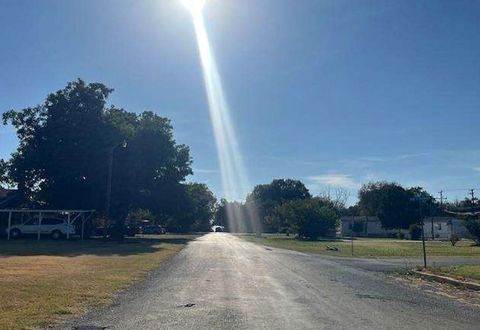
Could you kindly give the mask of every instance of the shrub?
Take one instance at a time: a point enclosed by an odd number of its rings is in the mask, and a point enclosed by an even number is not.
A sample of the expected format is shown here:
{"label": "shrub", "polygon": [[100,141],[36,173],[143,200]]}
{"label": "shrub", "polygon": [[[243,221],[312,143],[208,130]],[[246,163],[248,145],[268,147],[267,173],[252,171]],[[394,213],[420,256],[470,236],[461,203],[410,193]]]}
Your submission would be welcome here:
{"label": "shrub", "polygon": [[337,222],[337,214],[334,210],[315,199],[310,199],[306,200],[299,200],[288,202],[276,208],[274,213],[276,217],[283,219],[287,225],[290,233],[296,233],[299,238],[305,238],[314,240],[321,236],[328,236],[335,233]]}
{"label": "shrub", "polygon": [[465,220],[464,224],[466,228],[473,237],[477,244],[480,244],[480,221],[476,219],[468,219],[466,220]]}
{"label": "shrub", "polygon": [[457,245],[456,244],[460,239],[458,235],[456,234],[452,234],[450,238],[450,241],[452,245],[453,246]]}
{"label": "shrub", "polygon": [[416,224],[412,224],[409,228],[410,236],[412,240],[418,240],[422,237],[421,236],[422,231],[421,226],[420,226]]}

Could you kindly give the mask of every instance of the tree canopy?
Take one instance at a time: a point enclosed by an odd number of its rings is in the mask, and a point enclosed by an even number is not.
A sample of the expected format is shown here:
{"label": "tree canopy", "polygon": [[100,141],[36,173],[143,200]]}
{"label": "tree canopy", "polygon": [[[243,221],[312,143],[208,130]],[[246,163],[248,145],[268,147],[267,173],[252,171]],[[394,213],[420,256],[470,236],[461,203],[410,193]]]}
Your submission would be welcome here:
{"label": "tree canopy", "polygon": [[269,217],[274,209],[285,202],[294,200],[311,198],[311,194],[302,182],[298,180],[288,179],[276,179],[268,184],[263,184],[255,186],[252,192],[247,197],[247,203],[255,207],[260,218],[263,222],[264,231],[271,232],[276,232],[280,231],[279,224],[271,221],[269,221]]}
{"label": "tree canopy", "polygon": [[434,198],[420,187],[414,187],[406,189],[399,184],[390,182],[381,181],[379,182],[371,182],[362,186],[359,192],[359,198],[358,207],[362,214],[367,215],[377,215],[383,227],[387,229],[408,229],[410,225],[421,222],[421,217],[437,214],[439,211]]}
{"label": "tree canopy", "polygon": [[278,222],[282,222],[285,227],[287,232],[291,233],[295,233],[301,238],[316,239],[321,236],[334,236],[339,217],[335,209],[331,207],[331,203],[327,203],[324,198],[312,198],[310,199],[299,199],[286,202],[276,207],[272,213],[271,217],[276,218]]}
{"label": "tree canopy", "polygon": [[19,141],[18,147],[9,160],[0,162],[0,180],[10,185],[15,185],[27,201],[35,201],[46,207],[69,209],[74,208],[105,210],[109,164],[112,160],[112,171],[111,216],[122,222],[133,209],[148,209],[159,217],[174,219],[185,217],[185,210],[189,210],[190,218],[195,217],[190,223],[205,229],[212,216],[215,198],[204,184],[184,184],[186,177],[192,173],[190,152],[188,147],[175,141],[170,120],[150,111],[138,114],[107,104],[108,98],[114,90],[100,83],[87,83],[79,79],[70,83],[64,88],[48,95],[42,104],[20,110],[11,110],[3,113],[3,124],[10,124],[15,128]]}

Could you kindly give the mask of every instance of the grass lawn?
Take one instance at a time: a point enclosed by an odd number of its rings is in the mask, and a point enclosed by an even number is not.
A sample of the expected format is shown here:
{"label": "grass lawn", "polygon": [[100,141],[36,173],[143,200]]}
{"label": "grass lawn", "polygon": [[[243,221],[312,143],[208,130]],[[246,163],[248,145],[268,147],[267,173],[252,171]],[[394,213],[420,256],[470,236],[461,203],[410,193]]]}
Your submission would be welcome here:
{"label": "grass lawn", "polygon": [[428,270],[432,272],[439,275],[443,275],[451,277],[462,280],[469,280],[473,281],[480,282],[480,265],[459,265],[461,266],[445,267],[433,267]]}
{"label": "grass lawn", "polygon": [[181,250],[192,236],[177,236],[166,235],[154,238],[137,238],[127,239],[123,244],[93,240],[81,241],[54,241],[44,240],[40,241],[30,240],[0,241],[0,329],[17,329],[46,326],[62,315],[79,313],[90,307],[108,303],[117,291],[126,287],[136,280],[141,278],[161,263]]}
{"label": "grass lawn", "polygon": [[[351,256],[351,242],[348,240],[344,241],[340,240],[320,241],[308,241],[298,240],[292,237],[288,237],[284,235],[267,235],[258,238],[252,235],[240,235],[243,239],[273,247],[288,249],[308,253],[317,253],[340,256]],[[415,241],[388,239],[359,239],[354,240],[354,255],[361,257],[418,257],[422,256],[422,245],[421,241]],[[450,242],[428,241],[426,244],[427,254],[431,256],[476,256],[480,257],[480,246],[473,246],[473,241],[462,241],[457,243],[456,246],[451,246]],[[326,246],[337,247],[339,251],[327,251]]]}

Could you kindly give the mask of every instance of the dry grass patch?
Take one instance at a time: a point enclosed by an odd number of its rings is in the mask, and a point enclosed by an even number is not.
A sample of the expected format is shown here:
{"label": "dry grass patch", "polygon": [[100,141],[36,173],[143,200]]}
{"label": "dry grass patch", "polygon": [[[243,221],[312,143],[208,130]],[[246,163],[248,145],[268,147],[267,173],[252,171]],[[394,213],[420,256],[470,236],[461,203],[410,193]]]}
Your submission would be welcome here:
{"label": "dry grass patch", "polygon": [[429,267],[429,271],[439,275],[443,275],[455,278],[461,280],[480,282],[480,265],[458,265],[460,266],[444,267]]}
{"label": "dry grass patch", "polygon": [[190,237],[179,237],[163,236],[157,239],[129,239],[124,244],[94,241],[77,242],[27,241],[0,242],[0,329],[21,329],[46,326],[62,315],[80,313],[89,307],[108,303],[116,292],[130,285],[133,281],[137,280],[182,249]]}

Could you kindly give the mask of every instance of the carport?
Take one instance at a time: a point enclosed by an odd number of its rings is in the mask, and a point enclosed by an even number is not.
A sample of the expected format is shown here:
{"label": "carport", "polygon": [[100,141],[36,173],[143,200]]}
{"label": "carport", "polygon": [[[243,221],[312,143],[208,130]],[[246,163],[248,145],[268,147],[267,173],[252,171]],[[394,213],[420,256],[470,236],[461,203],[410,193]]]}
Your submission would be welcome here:
{"label": "carport", "polygon": [[[40,240],[41,236],[41,232],[42,218],[47,214],[53,214],[61,217],[66,219],[67,224],[74,225],[78,220],[81,224],[81,231],[80,235],[82,240],[84,239],[84,233],[85,223],[90,220],[96,210],[42,210],[20,209],[0,209],[0,215],[7,214],[7,240],[10,240],[10,234],[12,223],[13,218],[16,214],[16,216],[23,220],[27,216],[38,215],[38,221],[37,240]],[[67,239],[70,239],[70,234],[71,233],[67,232]]]}

